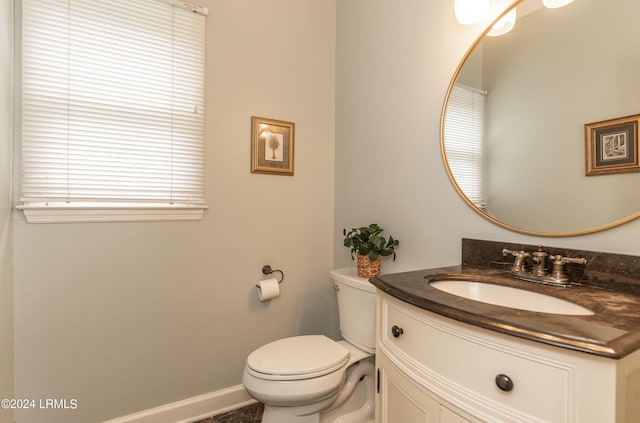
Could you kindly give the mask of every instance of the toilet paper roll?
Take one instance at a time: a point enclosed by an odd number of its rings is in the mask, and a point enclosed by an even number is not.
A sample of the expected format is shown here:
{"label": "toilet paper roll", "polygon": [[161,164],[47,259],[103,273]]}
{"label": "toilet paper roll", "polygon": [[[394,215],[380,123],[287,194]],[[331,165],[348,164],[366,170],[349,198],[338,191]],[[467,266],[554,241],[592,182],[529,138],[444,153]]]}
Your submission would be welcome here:
{"label": "toilet paper roll", "polygon": [[269,279],[262,280],[257,283],[258,297],[260,301],[266,301],[274,298],[279,296],[279,283],[274,277]]}

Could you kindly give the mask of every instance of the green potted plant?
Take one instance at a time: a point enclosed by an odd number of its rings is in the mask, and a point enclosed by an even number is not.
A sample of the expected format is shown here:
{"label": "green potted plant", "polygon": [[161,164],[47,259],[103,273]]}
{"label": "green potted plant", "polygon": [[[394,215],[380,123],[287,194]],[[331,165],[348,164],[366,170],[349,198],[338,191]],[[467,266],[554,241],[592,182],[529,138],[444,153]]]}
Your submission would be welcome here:
{"label": "green potted plant", "polygon": [[351,249],[351,256],[353,260],[357,257],[358,276],[365,277],[372,277],[380,273],[381,257],[393,255],[393,261],[396,259],[395,247],[399,245],[399,241],[390,236],[387,241],[381,234],[384,230],[377,224],[371,224],[368,226],[352,229],[348,232],[343,228],[343,235],[345,235],[344,246]]}

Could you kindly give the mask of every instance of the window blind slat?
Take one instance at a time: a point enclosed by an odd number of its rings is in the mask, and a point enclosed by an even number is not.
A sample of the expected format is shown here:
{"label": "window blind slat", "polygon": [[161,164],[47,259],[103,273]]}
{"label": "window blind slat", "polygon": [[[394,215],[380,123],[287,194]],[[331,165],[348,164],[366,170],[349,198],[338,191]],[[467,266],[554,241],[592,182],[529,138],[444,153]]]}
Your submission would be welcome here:
{"label": "window blind slat", "polygon": [[452,90],[448,102],[445,123],[445,137],[446,141],[445,148],[448,165],[459,187],[471,202],[483,209],[487,207],[484,176],[485,162],[485,106],[485,93],[461,86],[455,86]]}
{"label": "window blind slat", "polygon": [[23,0],[22,47],[22,186],[21,199],[23,203],[65,203],[110,202],[123,207],[131,203],[146,203],[204,205],[204,16],[155,0],[73,0],[62,2],[58,0]]}

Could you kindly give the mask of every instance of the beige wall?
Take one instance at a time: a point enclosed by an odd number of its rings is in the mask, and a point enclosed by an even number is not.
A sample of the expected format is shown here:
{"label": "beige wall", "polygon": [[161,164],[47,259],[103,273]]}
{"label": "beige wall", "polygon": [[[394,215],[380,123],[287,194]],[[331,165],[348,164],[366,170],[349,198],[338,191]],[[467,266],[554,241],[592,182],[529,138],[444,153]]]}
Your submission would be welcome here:
{"label": "beige wall", "polygon": [[[240,384],[245,357],[255,348],[277,338],[312,332],[338,337],[335,295],[329,275],[332,265],[333,222],[335,2],[308,0],[233,1],[205,0],[210,12],[207,22],[206,124],[207,197],[209,208],[201,222],[72,224],[28,225],[20,214],[15,214],[16,320],[16,395],[21,398],[77,398],[79,408],[75,411],[20,411],[16,417],[20,423],[94,422],[116,417]],[[252,115],[296,122],[295,171],[294,177],[250,174],[250,124]],[[280,297],[268,303],[258,303],[255,284],[265,263],[284,271],[286,277]]]}
{"label": "beige wall", "polygon": [[[459,61],[489,21],[464,28],[455,21],[452,1],[409,0],[401,2],[382,0],[352,0],[337,3],[336,114],[336,230],[376,222],[401,241],[396,262],[383,261],[383,270],[390,271],[414,269],[460,263],[460,241],[462,237],[599,250],[636,255],[640,254],[640,220],[602,233],[570,238],[538,238],[511,232],[491,224],[472,211],[457,195],[446,175],[440,155],[439,140],[440,115],[447,88]],[[349,254],[337,237],[335,244],[335,266],[350,264]],[[492,2],[492,15],[508,4],[508,0]]]}
{"label": "beige wall", "polygon": [[[12,1],[5,0],[0,3],[0,399],[13,397],[14,380],[13,345],[13,270],[12,247],[13,235],[11,205],[12,133],[12,102],[13,66]],[[0,423],[13,423],[13,411],[0,408]]]}
{"label": "beige wall", "polygon": [[[207,67],[207,193],[210,207],[201,223],[150,223],[27,225],[19,214],[15,220],[15,252],[16,396],[77,398],[81,408],[75,412],[19,412],[19,423],[100,421],[238,384],[245,357],[255,347],[281,336],[315,332],[337,336],[337,314],[329,269],[352,264],[338,231],[376,221],[401,240],[398,262],[384,262],[386,272],[458,263],[461,237],[556,245],[640,255],[640,221],[599,234],[573,238],[543,239],[516,234],[491,225],[471,211],[452,189],[441,162],[438,140],[440,112],[447,87],[460,58],[481,30],[481,25],[464,28],[455,23],[451,2],[363,0],[335,1],[288,0],[209,0]],[[249,174],[249,127],[251,114],[296,121],[296,177]],[[256,301],[254,285],[262,265],[268,263],[286,272],[281,298],[266,304]],[[508,0],[493,3],[493,13]]]}

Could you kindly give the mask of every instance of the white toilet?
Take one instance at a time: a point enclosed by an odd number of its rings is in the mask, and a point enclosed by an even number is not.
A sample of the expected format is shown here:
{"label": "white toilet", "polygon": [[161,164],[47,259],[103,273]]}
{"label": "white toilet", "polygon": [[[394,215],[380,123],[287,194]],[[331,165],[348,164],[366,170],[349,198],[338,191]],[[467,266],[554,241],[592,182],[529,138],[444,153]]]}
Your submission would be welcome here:
{"label": "white toilet", "polygon": [[355,267],[331,271],[337,293],[341,334],[345,340],[335,341],[321,335],[299,336],[277,340],[258,348],[248,356],[243,376],[243,384],[250,395],[266,405],[261,423],[374,423],[374,410],[375,368],[373,355],[375,351],[375,288],[367,279],[358,277]]}

